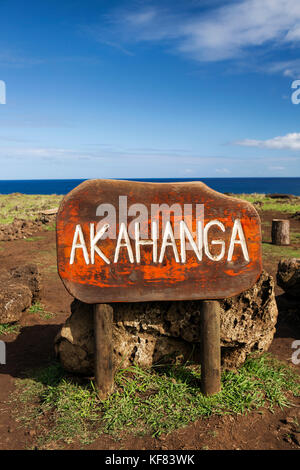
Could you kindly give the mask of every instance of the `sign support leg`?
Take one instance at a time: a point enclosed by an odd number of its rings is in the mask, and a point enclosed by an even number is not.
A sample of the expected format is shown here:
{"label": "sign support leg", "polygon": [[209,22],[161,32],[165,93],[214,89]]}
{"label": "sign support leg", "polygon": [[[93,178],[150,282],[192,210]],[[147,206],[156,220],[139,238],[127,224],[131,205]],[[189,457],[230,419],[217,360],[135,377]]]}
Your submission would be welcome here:
{"label": "sign support leg", "polygon": [[94,304],[94,325],[95,347],[95,380],[99,398],[104,401],[112,393],[113,387],[114,376],[113,367],[113,344],[112,337],[113,315],[113,310],[111,306],[106,304]]}
{"label": "sign support leg", "polygon": [[220,336],[220,318],[219,303],[216,301],[202,301],[201,304],[201,389],[203,394],[207,396],[220,392],[221,388],[221,359]]}

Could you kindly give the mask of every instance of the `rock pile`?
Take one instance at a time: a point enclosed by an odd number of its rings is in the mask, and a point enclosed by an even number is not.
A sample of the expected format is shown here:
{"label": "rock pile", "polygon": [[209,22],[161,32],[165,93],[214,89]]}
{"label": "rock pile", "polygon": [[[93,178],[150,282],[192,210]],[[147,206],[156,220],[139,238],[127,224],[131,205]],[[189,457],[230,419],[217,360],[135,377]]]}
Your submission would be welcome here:
{"label": "rock pile", "polygon": [[38,231],[47,224],[54,222],[56,215],[54,214],[42,214],[34,220],[16,219],[10,224],[0,224],[0,241],[8,241],[30,237],[34,232]]}
{"label": "rock pile", "polygon": [[32,264],[18,267],[8,271],[4,269],[0,270],[0,323],[11,323],[19,320],[26,309],[30,307],[32,303],[39,299],[40,283],[40,275],[36,265]]}
{"label": "rock pile", "polygon": [[[132,363],[146,367],[158,362],[178,363],[190,359],[199,360],[200,320],[201,301],[189,301],[169,302],[111,303],[114,313],[114,358],[115,366],[127,366]],[[254,351],[262,352],[267,350],[272,341],[278,314],[274,292],[274,282],[271,276],[264,271],[255,285],[250,289],[237,296],[220,301],[221,313],[221,332],[222,364],[224,368],[235,368],[240,366],[245,360],[248,354]],[[63,326],[55,341],[56,352],[64,368],[70,372],[88,375],[93,374],[94,358],[93,311],[92,305],[75,300],[71,306],[71,315]]]}

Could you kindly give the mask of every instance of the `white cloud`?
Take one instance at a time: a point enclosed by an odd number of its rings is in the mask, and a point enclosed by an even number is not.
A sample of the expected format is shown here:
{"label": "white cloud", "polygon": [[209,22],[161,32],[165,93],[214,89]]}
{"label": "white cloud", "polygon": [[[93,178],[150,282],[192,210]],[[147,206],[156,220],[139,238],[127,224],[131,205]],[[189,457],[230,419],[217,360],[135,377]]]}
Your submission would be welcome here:
{"label": "white cloud", "polygon": [[300,73],[300,59],[293,59],[295,60],[283,61],[275,62],[267,64],[264,65],[261,69],[266,71],[270,73],[276,73],[281,72],[284,76],[288,77],[295,78],[299,77]]}
{"label": "white cloud", "polygon": [[146,10],[133,14],[129,14],[127,17],[127,21],[131,21],[134,25],[140,25],[142,26],[154,20],[157,16],[157,12],[155,9],[151,8],[151,9]]}
{"label": "white cloud", "polygon": [[256,155],[246,156],[204,155],[200,153],[182,149],[136,148],[128,148],[120,146],[95,144],[91,145],[83,145],[79,148],[65,147],[48,147],[44,145],[27,145],[0,146],[0,162],[3,169],[1,179],[9,178],[12,171],[17,179],[27,177],[47,177],[54,178],[64,173],[70,177],[106,177],[125,178],[146,177],[165,177],[200,176],[219,177],[238,176],[264,176],[267,168],[274,175],[288,174],[295,176],[299,174],[300,153],[290,156],[268,156]]}
{"label": "white cloud", "polygon": [[165,41],[172,44],[176,51],[200,61],[214,61],[237,58],[244,54],[249,47],[269,46],[271,43],[277,46],[287,46],[300,41],[300,2],[296,0],[242,0],[224,5],[218,8],[213,8],[206,12],[188,11],[176,12],[175,8],[170,9],[158,7],[146,8],[133,12],[120,12],[112,22],[117,28],[118,37],[130,41]]}
{"label": "white cloud", "polygon": [[30,159],[45,160],[54,160],[58,161],[67,160],[75,160],[88,159],[95,158],[95,155],[83,151],[79,151],[63,148],[39,147],[28,147],[24,148],[18,147],[0,147],[0,158],[4,158],[22,160]]}
{"label": "white cloud", "polygon": [[284,171],[285,169],[285,167],[281,166],[272,166],[268,167],[270,170],[275,171]]}
{"label": "white cloud", "polygon": [[[223,157],[214,157],[200,156],[188,149],[162,148],[134,148],[105,144],[91,145],[86,145],[80,149],[68,148],[33,146],[12,146],[0,146],[0,158],[22,160],[37,160],[64,161],[68,162],[70,161],[87,160],[96,162],[100,160],[110,162],[139,162],[156,161],[161,162],[163,161],[174,162],[174,159],[184,162],[188,165],[193,165],[198,162],[208,162],[212,159],[222,160]],[[192,171],[190,167],[187,171]],[[11,142],[19,142],[16,140]]]}
{"label": "white cloud", "polygon": [[300,29],[299,25],[296,25],[296,26],[289,30],[286,36],[286,40],[289,41],[299,41],[300,39]]}
{"label": "white cloud", "polygon": [[283,149],[296,150],[296,151],[300,150],[300,133],[290,133],[283,136],[278,136],[271,139],[263,140],[243,139],[245,140],[235,142],[235,145],[238,145],[252,147],[256,147],[272,149]]}

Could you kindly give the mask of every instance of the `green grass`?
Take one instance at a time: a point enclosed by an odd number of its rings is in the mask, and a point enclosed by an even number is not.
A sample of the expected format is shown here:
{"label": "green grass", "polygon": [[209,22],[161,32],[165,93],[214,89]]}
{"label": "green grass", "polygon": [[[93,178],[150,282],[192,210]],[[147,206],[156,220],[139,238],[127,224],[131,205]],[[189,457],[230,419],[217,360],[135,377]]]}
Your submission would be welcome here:
{"label": "green grass", "polygon": [[300,234],[299,232],[291,231],[290,234],[291,242],[294,243],[292,242],[296,243],[300,243]]}
{"label": "green grass", "polygon": [[8,224],[12,223],[15,217],[10,215],[9,216],[6,212],[1,216],[0,217],[0,224]]}
{"label": "green grass", "polygon": [[[0,194],[0,224],[10,224],[15,218],[22,219],[34,219],[41,211],[58,207],[63,197],[60,195],[30,195],[15,193],[6,195]],[[235,197],[243,199],[253,203],[258,201],[262,203],[261,210],[276,211],[284,213],[294,213],[300,211],[300,198],[290,199],[292,200],[276,199],[270,198],[263,194],[241,194],[233,196]],[[47,230],[55,230],[55,225],[52,224],[44,228]]]}
{"label": "green grass", "polygon": [[281,198],[276,199],[270,198],[263,194],[241,194],[235,196],[239,198],[243,199],[251,203],[258,202],[263,203],[259,210],[266,211],[272,211],[277,212],[288,213],[293,214],[300,211],[300,198],[290,199],[279,199]]}
{"label": "green grass", "polygon": [[37,314],[44,313],[44,308],[39,302],[35,302],[37,303],[32,304],[28,310],[29,313],[33,314]]}
{"label": "green grass", "polygon": [[0,224],[10,224],[15,218],[28,220],[35,219],[40,212],[44,210],[52,209],[59,206],[63,196],[59,195],[30,195],[15,193],[6,195],[0,194]]}
{"label": "green grass", "polygon": [[28,313],[33,314],[37,314],[43,319],[51,319],[56,314],[50,313],[52,312],[45,311],[44,306],[38,302],[32,304],[28,310]]}
{"label": "green grass", "polygon": [[263,242],[262,245],[263,254],[264,256],[269,258],[270,256],[275,257],[289,258],[294,258],[300,257],[300,249],[289,246],[280,246],[274,245],[270,243]]}
{"label": "green grass", "polygon": [[53,223],[48,225],[45,225],[45,230],[48,231],[55,231],[56,229],[56,222]]}
{"label": "green grass", "polygon": [[0,336],[5,335],[7,335],[13,333],[18,333],[20,329],[20,325],[16,324],[0,324]]}
{"label": "green grass", "polygon": [[37,236],[33,237],[28,237],[24,239],[25,241],[29,242],[34,241],[38,241],[42,239],[44,239],[40,236]]}
{"label": "green grass", "polygon": [[[44,444],[48,442],[60,440],[67,443],[72,442],[77,436],[83,444],[90,442],[95,436],[91,426],[94,421],[98,423],[101,410],[101,405],[93,386],[92,382],[77,383],[72,377],[68,377],[58,363],[54,363],[46,368],[29,374],[31,378],[17,379],[16,384],[17,388],[10,400],[15,402],[17,408],[16,415],[16,419],[24,425],[29,427],[36,423],[40,434],[39,439],[40,444]],[[44,429],[43,424],[43,416],[51,412],[51,421],[53,425]]]}
{"label": "green grass", "polygon": [[39,266],[40,270],[46,274],[53,274],[53,273],[57,274],[57,264],[45,264],[45,262],[36,261],[36,264]]}
{"label": "green grass", "polygon": [[[17,390],[14,395],[18,419],[25,425],[32,426],[33,422],[38,426],[39,445],[46,446],[50,442],[56,441],[69,443],[77,439],[83,443],[90,442],[102,433],[110,433],[117,437],[123,431],[141,435],[149,434],[157,436],[187,425],[196,420],[214,415],[235,414],[242,414],[259,409],[268,409],[272,411],[276,406],[283,407],[291,405],[292,396],[300,395],[299,376],[290,368],[266,354],[258,358],[250,357],[238,372],[223,372],[222,377],[222,391],[217,395],[210,397],[203,396],[200,390],[200,369],[199,365],[158,367],[146,370],[134,366],[117,371],[115,378],[115,391],[106,401],[101,402],[98,398],[92,381],[75,379],[65,374],[59,364],[54,364],[45,369],[30,374],[29,378],[17,379]],[[45,415],[49,417],[47,424],[43,424]]]}

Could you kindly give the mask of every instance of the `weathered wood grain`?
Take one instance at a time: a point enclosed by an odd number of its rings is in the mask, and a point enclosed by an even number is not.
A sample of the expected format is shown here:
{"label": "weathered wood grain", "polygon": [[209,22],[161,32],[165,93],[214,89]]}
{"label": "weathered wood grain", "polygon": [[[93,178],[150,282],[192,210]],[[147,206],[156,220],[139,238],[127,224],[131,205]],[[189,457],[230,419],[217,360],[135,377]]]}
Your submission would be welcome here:
{"label": "weathered wood grain", "polygon": [[282,219],[273,219],[272,221],[271,236],[272,240],[272,244],[281,246],[282,245],[289,245],[290,243],[290,222],[287,218],[286,220]]}
{"label": "weathered wood grain", "polygon": [[113,336],[112,332],[113,324],[113,310],[110,305],[102,304],[94,304],[94,324],[95,346],[95,380],[100,400],[106,400],[111,393],[112,393],[114,381],[113,358]]}
{"label": "weathered wood grain", "polygon": [[[150,183],[112,180],[89,180],[81,184],[67,195],[62,202],[57,215],[57,248],[58,272],[67,290],[75,297],[87,303],[132,302],[159,300],[218,299],[235,295],[251,287],[257,280],[261,272],[261,232],[259,215],[250,203],[218,193],[200,182],[174,183]],[[163,212],[157,214],[160,235],[157,241],[157,261],[153,261],[154,248],[150,245],[141,245],[136,249],[135,240],[131,238],[130,243],[133,259],[131,259],[127,247],[121,246],[115,263],[117,240],[108,238],[98,240],[97,245],[106,258],[109,264],[96,253],[92,264],[90,241],[90,224],[94,224],[95,234],[101,227],[103,217],[96,214],[99,204],[110,204],[116,209],[116,237],[120,230],[120,197],[127,197],[128,208],[136,204],[143,204],[150,214],[145,223],[141,222],[140,230],[148,229],[151,240],[151,205],[156,204],[179,205],[183,212],[184,204],[191,205],[194,212],[196,204],[204,204],[203,229],[209,222],[218,221],[225,228],[225,233],[214,223],[207,231],[207,249],[211,257],[202,249],[202,260],[198,259],[196,253],[192,250],[185,252],[186,260],[182,254],[181,240],[177,238],[174,243],[178,254],[177,261],[174,251],[174,246],[166,246],[165,251],[162,250],[162,241],[161,224],[164,216]],[[244,234],[249,259],[246,259],[241,245],[237,242],[229,254],[233,227],[238,218]],[[76,225],[80,225],[86,244],[87,265],[83,249],[74,249],[74,262],[70,264],[71,253]],[[186,218],[196,243],[197,221],[193,211]],[[171,213],[170,223],[173,228],[179,223],[180,215]],[[224,256],[218,261],[214,260],[221,254],[222,246],[213,241],[224,240]],[[137,214],[128,216],[128,225],[136,219]],[[158,259],[162,251],[162,260]]]}
{"label": "weathered wood grain", "polygon": [[221,391],[221,359],[220,336],[220,309],[218,301],[201,301],[201,314],[200,318],[201,322],[201,389],[203,394],[207,396],[215,394]]}

